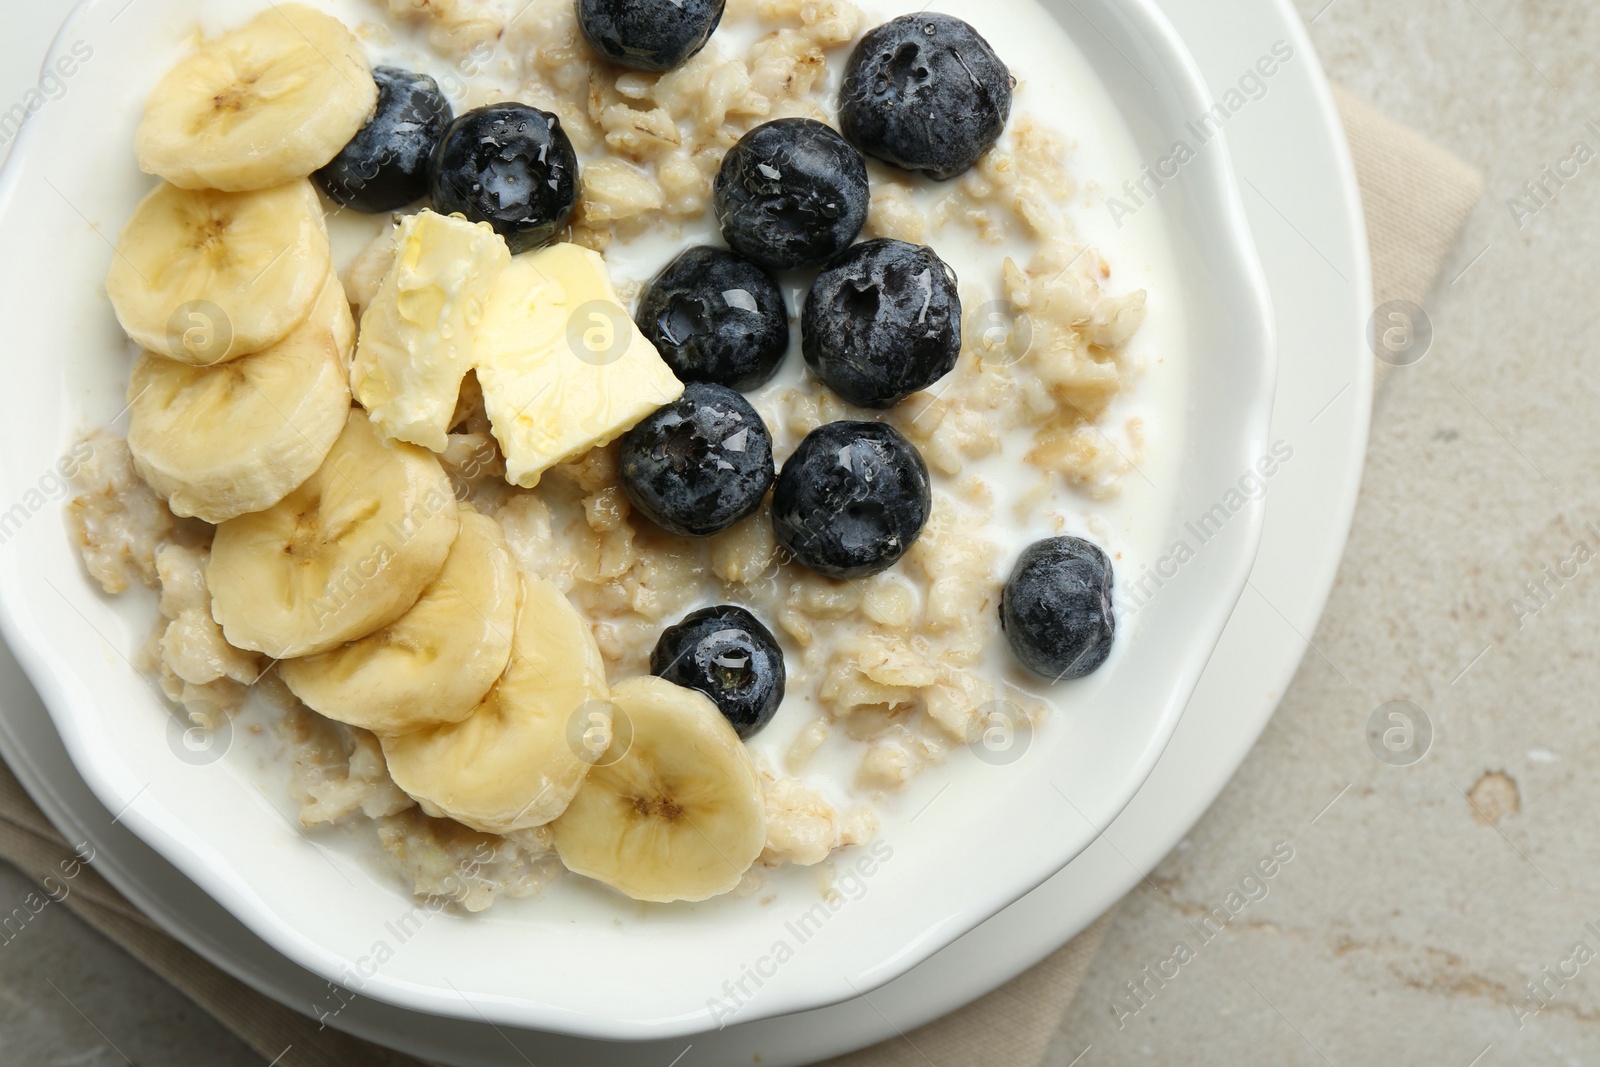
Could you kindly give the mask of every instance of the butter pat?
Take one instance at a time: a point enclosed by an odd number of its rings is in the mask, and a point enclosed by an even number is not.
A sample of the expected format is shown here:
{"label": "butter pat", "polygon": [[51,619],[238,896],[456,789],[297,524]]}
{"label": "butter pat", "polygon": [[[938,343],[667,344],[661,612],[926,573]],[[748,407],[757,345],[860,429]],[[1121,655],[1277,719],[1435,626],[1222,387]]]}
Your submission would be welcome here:
{"label": "butter pat", "polygon": [[400,221],[393,263],[363,315],[351,375],[352,390],[381,436],[444,452],[463,377],[472,366],[477,334],[490,294],[512,258],[505,242],[490,226],[425,210]]}
{"label": "butter pat", "polygon": [[493,432],[506,459],[506,480],[529,489],[537,485],[544,470],[611,441],[681,395],[684,388],[620,304],[600,255],[577,245],[561,244],[514,257],[499,277],[478,330],[475,362]]}

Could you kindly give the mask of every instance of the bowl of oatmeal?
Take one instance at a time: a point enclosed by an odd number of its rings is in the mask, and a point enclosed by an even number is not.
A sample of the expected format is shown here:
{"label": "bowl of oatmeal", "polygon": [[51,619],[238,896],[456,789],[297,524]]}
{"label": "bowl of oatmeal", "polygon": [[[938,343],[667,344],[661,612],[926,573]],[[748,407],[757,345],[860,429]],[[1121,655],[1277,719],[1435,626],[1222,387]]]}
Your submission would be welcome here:
{"label": "bowl of oatmeal", "polygon": [[[258,4],[147,0],[131,9],[89,3],[64,31],[51,63],[73,63],[72,91],[31,121],[0,188],[0,230],[14,261],[52,264],[7,288],[20,337],[7,439],[0,623],[105,805],[277,948],[347,991],[426,1011],[604,1038],[664,1036],[830,1003],[880,985],[1036,885],[1092,842],[1150,771],[1245,581],[1270,473],[1289,458],[1265,439],[1274,354],[1264,295],[1213,107],[1169,26],[1145,3],[942,5],[1004,63],[1004,121],[931,162],[859,113],[861,88],[928,76],[891,28],[902,10],[794,0],[734,0],[703,45],[662,72],[609,60],[581,4],[328,3],[288,15],[294,35],[325,44],[306,80],[320,103],[266,161],[230,152],[234,120],[203,144],[167,74],[254,25],[232,62],[300,47]],[[418,165],[337,172],[317,147],[376,126],[401,101],[467,147],[514,132],[563,166],[515,218],[484,209],[471,153]],[[827,210],[769,229],[736,221],[768,168],[813,181]],[[169,269],[194,232],[233,226],[243,269],[180,294]],[[722,352],[683,294],[713,293],[761,325]],[[673,467],[684,428],[716,436],[721,453]],[[876,373],[885,335],[914,355],[896,376]],[[912,33],[965,32],[923,18]]]}

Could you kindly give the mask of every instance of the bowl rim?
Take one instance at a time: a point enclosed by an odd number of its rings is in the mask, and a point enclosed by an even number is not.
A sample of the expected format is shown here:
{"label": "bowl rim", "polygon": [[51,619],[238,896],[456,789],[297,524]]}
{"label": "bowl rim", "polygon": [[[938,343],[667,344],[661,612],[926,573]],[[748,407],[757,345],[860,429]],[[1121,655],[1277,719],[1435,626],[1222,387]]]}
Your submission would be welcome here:
{"label": "bowl rim", "polygon": [[[319,946],[261,899],[234,871],[220,871],[208,861],[211,852],[160,804],[138,805],[141,792],[128,789],[80,733],[72,709],[76,697],[61,680],[60,665],[25,624],[30,611],[10,587],[0,583],[0,632],[40,695],[77,768],[101,802],[124,824],[286,958],[334,982],[348,971],[348,960]],[[899,975],[1028,892],[1099,839],[1148,778],[1165,747],[1246,584],[1260,541],[1265,513],[1264,500],[1247,500],[1227,549],[1215,564],[1232,594],[1214,599],[1167,688],[1170,704],[1126,780],[1127,786],[1093,837],[1034,879],[971,903],[936,931],[915,940],[859,985],[845,978],[843,988],[752,1005],[741,1022],[820,1008],[868,993]],[[1272,411],[1277,352],[1270,293],[1245,212],[1226,135],[1219,130],[1212,152],[1201,153],[1185,172],[1204,179],[1209,205],[1220,214],[1231,275],[1242,283],[1235,293],[1258,366],[1241,406],[1250,412],[1249,427],[1234,438],[1246,464],[1265,449]],[[623,1041],[691,1036],[716,1026],[711,1012],[646,1019],[600,1018],[552,1008],[525,998],[470,994],[386,978],[381,973],[361,988],[361,994],[422,1013],[483,1020],[589,1038]],[[1160,66],[1180,92],[1186,115],[1204,113],[1211,99],[1200,69],[1156,0],[1104,0],[1118,8],[1145,41],[1159,51]],[[8,209],[43,123],[25,122],[0,173],[0,215]],[[55,61],[81,20],[114,0],[80,0],[71,9],[46,50],[43,67]]]}

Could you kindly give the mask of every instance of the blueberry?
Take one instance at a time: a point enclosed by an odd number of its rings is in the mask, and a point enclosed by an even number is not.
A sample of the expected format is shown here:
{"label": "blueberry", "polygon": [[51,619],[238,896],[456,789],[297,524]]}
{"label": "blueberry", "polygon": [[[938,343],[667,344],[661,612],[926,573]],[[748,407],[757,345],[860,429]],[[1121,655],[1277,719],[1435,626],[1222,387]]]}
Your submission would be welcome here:
{"label": "blueberry", "polygon": [[783,295],[776,282],[755,263],[723,250],[703,246],[691,248],[679,255],[653,280],[641,300],[636,323],[680,380],[711,382],[742,391],[752,390],[769,380],[781,364],[789,344],[789,318]]}
{"label": "blueberry", "polygon": [[716,534],[756,511],[774,478],[771,437],[761,417],[739,393],[720,385],[691,382],[678,400],[654,413],[623,436],[619,464],[621,483],[626,496],[641,513],[669,532],[694,537]]}
{"label": "blueberry", "polygon": [[597,52],[617,64],[641,71],[664,72],[679,66],[702,49],[721,20],[725,0],[576,0],[578,21],[584,37]]}
{"label": "blueberry", "polygon": [[802,314],[803,353],[807,363],[836,394],[859,407],[886,408],[934,383],[952,370],[961,350],[961,307],[953,271],[930,249],[889,238],[856,244],[834,260],[816,277]]}
{"label": "blueberry", "polygon": [[870,197],[865,160],[836,131],[812,119],[790,118],[771,121],[752,129],[725,155],[714,183],[715,212],[725,240],[734,251],[772,270],[817,266],[851,245],[866,221]]}
{"label": "blueberry", "polygon": [[772,633],[745,608],[724,604],[695,611],[663,632],[651,655],[651,673],[677,684],[709,695],[742,739],[752,737],[773,718],[785,694],[786,673],[782,653]]}
{"label": "blueberry", "polygon": [[839,116],[840,126],[848,140],[869,155],[908,170],[923,172],[942,181],[964,173],[999,139],[1009,117],[1014,79],[985,39],[969,23],[945,14],[922,13],[899,17],[866,33],[846,63]]}
{"label": "blueberry", "polygon": [[1077,678],[1093,672],[1108,658],[1114,638],[1115,622],[1112,603],[1113,567],[1105,553],[1092,543],[1076,537],[1062,536],[1037,541],[1023,551],[1002,592],[999,610],[1002,625],[1015,656],[1030,670],[1052,680]]}
{"label": "blueberry", "polygon": [[443,214],[461,213],[472,222],[487,221],[507,242],[513,254],[528,251],[549,241],[568,221],[579,194],[579,166],[572,144],[555,115],[516,102],[480,107],[457,118],[447,129],[433,157],[430,175],[430,191],[434,209]]}
{"label": "blueberry", "polygon": [[800,563],[825,576],[838,579],[863,578],[887,569],[905,554],[919,535],[932,508],[928,468],[916,448],[894,428],[878,422],[841,421],[824,425],[807,435],[783,467],[776,484],[772,512],[776,538]]}
{"label": "blueberry", "polygon": [[372,73],[379,90],[375,115],[331,162],[313,176],[333,201],[365,213],[379,213],[399,209],[424,197],[428,192],[428,169],[431,156],[453,117],[452,108],[432,77],[392,67],[376,67]]}

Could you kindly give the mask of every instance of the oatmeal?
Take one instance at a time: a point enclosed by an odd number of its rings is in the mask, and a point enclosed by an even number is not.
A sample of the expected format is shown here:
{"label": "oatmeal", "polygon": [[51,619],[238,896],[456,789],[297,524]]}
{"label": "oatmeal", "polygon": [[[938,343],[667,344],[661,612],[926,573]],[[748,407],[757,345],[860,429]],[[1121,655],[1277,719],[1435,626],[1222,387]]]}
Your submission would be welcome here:
{"label": "oatmeal", "polygon": [[[360,91],[330,85],[284,158],[246,166],[224,128],[176,176],[143,158],[194,218],[293,178],[298,266],[323,282],[268,275],[287,324],[258,321],[249,352],[212,351],[146,331],[202,383],[257,379],[296,344],[332,354],[358,405],[310,480],[219,526],[178,518],[138,475],[126,444],[104,433],[89,439],[69,517],[87,568],[108,594],[140,584],[160,590],[160,620],[142,660],[166,696],[206,728],[260,694],[287,762],[302,825],[373,841],[411,891],[474,910],[540,890],[567,868],[644,900],[691,900],[754,889],[771,868],[814,865],[877,834],[882,805],[981,735],[1000,706],[1042,722],[1048,684],[1098,667],[1111,636],[1110,561],[1085,541],[1055,538],[1054,571],[1013,572],[1009,525],[1030,523],[1064,498],[1110,500],[1142,459],[1143,425],[1116,404],[1143,370],[1127,355],[1146,302],[1073,227],[1073,145],[1028,113],[1029,95],[964,22],[928,14],[925,37],[981,42],[999,113],[964,116],[965,160],[922,159],[903,131],[861,115],[873,58],[855,46],[864,34],[925,33],[902,19],[881,25],[847,0],[731,0],[715,37],[664,73],[603,62],[583,2],[534,0],[512,14],[490,0],[386,0],[350,29],[292,4],[302,34],[362,71]],[[707,307],[677,293],[634,321],[663,262],[717,227],[748,263],[718,249],[704,270],[736,272],[712,295],[775,326],[780,352],[772,366],[748,366],[746,335],[719,336]],[[901,493],[837,507],[796,503],[805,447],[821,432],[848,434],[839,465],[861,482]],[[501,137],[539,161],[519,220],[494,212],[466,146]],[[393,151],[362,178],[400,92],[437,120],[438,151],[411,166]],[[402,716],[340,713],[339,701],[366,699],[357,664],[383,655]],[[894,381],[846,387],[868,349],[889,333],[919,361]],[[680,423],[720,441],[712,490],[686,474]],[[162,83],[139,140],[159,163],[167,109],[202,107]],[[130,335],[165,306],[124,277],[111,294]],[[438,81],[390,70],[377,106],[366,95],[363,48],[395,56]],[[667,630],[702,616],[717,653],[665,655]],[[341,155],[316,172],[323,207],[312,208],[308,139],[322,128]],[[665,861],[708,845],[736,870],[688,875]],[[253,298],[243,279],[219,276],[205,292],[240,316]],[[802,223],[739,231],[736,213],[778,204]],[[419,700],[433,660],[458,664],[450,700]],[[316,295],[342,289],[361,326],[353,341]],[[837,298],[806,304],[810,269],[842,272]],[[705,789],[658,797],[662,765]],[[1092,618],[1055,641],[1048,610]],[[835,254],[871,245],[869,279]],[[1006,639],[1037,679],[998,663]],[[866,160],[833,127],[872,141]],[[804,363],[790,336],[804,306]],[[292,590],[268,613],[260,589]],[[762,153],[761,138],[780,140],[778,166]],[[696,526],[713,498],[727,517]],[[346,405],[330,383],[318,403]]]}
{"label": "oatmeal", "polygon": [[157,584],[156,549],[177,536],[179,524],[165,503],[138,478],[125,442],[104,432],[87,437],[79,448],[87,457],[77,470],[74,482],[79,492],[68,506],[68,523],[86,568],[107,594],[118,594],[137,584],[155,588]]}
{"label": "oatmeal", "polygon": [[205,576],[208,549],[167,542],[154,554],[161,589],[159,611],[165,622],[153,636],[145,652],[167,697],[185,708],[197,726],[216,730],[221,716],[230,715],[243,706],[248,690],[260,677],[265,665],[259,655],[236,648],[227,642],[211,613],[211,599]]}
{"label": "oatmeal", "polygon": [[310,830],[359,820],[374,828],[385,859],[417,896],[446,898],[470,912],[482,911],[502,895],[514,897],[534,894],[560,872],[547,832],[543,828],[496,836],[477,832],[450,820],[429,817],[391,781],[378,743],[371,734],[324,718],[300,706],[291,706],[279,721],[279,737],[288,747],[294,771],[292,794],[301,807],[300,822]]}

